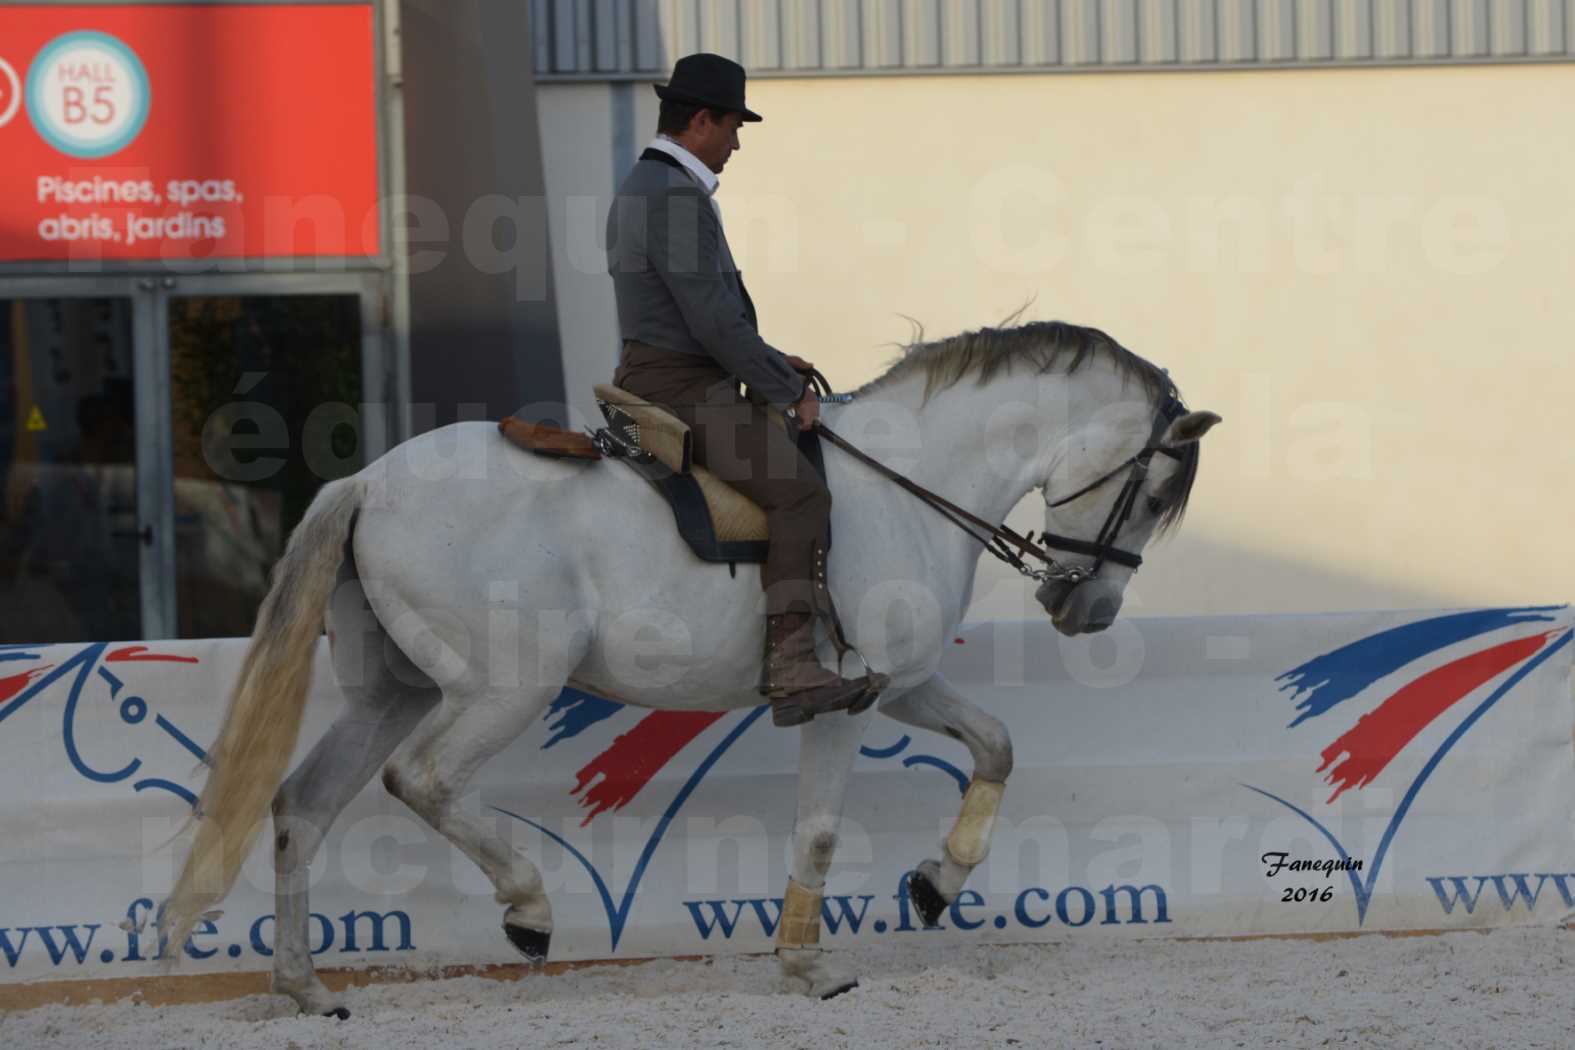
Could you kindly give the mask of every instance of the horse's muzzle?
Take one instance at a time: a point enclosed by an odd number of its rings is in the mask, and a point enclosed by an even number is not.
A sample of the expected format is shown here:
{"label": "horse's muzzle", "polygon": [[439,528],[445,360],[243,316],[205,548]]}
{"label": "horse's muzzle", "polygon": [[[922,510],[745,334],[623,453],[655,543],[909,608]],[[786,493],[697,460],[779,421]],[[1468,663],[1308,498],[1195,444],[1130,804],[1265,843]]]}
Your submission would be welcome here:
{"label": "horse's muzzle", "polygon": [[1053,625],[1061,633],[1068,636],[1103,631],[1113,624],[1123,603],[1120,588],[1102,579],[1095,579],[1072,585],[1063,581],[1047,581],[1038,588],[1035,595],[1036,599],[1051,617]]}
{"label": "horse's muzzle", "polygon": [[1053,619],[1058,616],[1064,603],[1073,589],[1073,585],[1063,581],[1052,581],[1042,582],[1035,592],[1035,599]]}

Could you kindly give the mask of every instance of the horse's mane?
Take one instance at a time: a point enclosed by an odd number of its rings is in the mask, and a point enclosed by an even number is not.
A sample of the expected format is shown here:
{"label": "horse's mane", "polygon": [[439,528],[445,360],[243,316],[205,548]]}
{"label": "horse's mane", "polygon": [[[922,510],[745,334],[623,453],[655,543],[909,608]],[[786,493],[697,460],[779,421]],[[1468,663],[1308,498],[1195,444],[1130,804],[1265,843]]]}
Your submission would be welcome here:
{"label": "horse's mane", "polygon": [[[881,375],[854,392],[858,397],[922,372],[925,380],[924,401],[972,375],[978,385],[1019,368],[1031,374],[1046,374],[1057,370],[1073,374],[1098,355],[1112,363],[1120,376],[1138,383],[1157,410],[1163,399],[1177,395],[1176,387],[1164,370],[1134,353],[1101,330],[1059,321],[1043,321],[980,329],[929,342],[922,341],[922,327],[916,327],[915,338],[903,348],[901,356]],[[1171,477],[1160,496],[1166,504],[1157,529],[1164,531],[1181,522],[1198,468],[1198,442],[1183,446],[1179,470]]]}

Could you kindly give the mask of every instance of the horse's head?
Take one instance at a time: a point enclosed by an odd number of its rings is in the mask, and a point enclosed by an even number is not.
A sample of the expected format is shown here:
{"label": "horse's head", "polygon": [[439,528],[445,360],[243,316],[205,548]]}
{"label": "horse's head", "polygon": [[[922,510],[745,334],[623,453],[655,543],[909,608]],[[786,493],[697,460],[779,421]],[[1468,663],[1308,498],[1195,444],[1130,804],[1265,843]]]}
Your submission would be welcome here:
{"label": "horse's head", "polygon": [[[855,392],[856,398],[911,378],[923,378],[920,406],[971,378],[984,395],[951,392],[948,403],[963,421],[955,432],[960,445],[973,433],[982,436],[991,476],[1002,480],[1006,510],[1033,487],[1043,491],[1046,505],[1045,534],[1039,542],[1053,558],[1045,571],[1018,564],[1043,581],[1035,596],[1064,635],[1101,631],[1114,621],[1142,550],[1153,536],[1180,522],[1197,472],[1199,439],[1222,418],[1211,412],[1185,410],[1166,371],[1133,353],[1098,329],[1049,320],[1012,325],[1013,317],[1000,327],[981,329],[933,342],[914,342],[883,376]],[[985,506],[986,483],[973,484],[968,495],[976,507]]]}
{"label": "horse's head", "polygon": [[1068,635],[1100,631],[1110,626],[1120,610],[1125,588],[1141,560],[1139,555],[1151,538],[1180,522],[1197,472],[1198,442],[1222,417],[1209,411],[1187,411],[1170,391],[1155,405],[1146,400],[1139,411],[1102,413],[1074,442],[1078,456],[1058,456],[1042,488],[1046,504],[1044,534],[1040,541],[1057,559],[1035,595],[1061,633]]}

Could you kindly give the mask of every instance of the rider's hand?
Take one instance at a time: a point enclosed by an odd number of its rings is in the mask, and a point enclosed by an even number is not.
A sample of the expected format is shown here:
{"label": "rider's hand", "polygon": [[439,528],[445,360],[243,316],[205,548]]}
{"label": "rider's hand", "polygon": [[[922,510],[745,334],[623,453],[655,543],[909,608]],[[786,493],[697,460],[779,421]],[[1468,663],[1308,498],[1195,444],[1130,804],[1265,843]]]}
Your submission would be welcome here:
{"label": "rider's hand", "polygon": [[806,360],[795,355],[788,354],[784,354],[786,361],[797,371],[805,373],[813,370],[813,365]]}
{"label": "rider's hand", "polygon": [[817,396],[812,392],[806,391],[804,398],[793,406],[797,416],[800,431],[806,431],[812,428],[820,414],[820,406]]}

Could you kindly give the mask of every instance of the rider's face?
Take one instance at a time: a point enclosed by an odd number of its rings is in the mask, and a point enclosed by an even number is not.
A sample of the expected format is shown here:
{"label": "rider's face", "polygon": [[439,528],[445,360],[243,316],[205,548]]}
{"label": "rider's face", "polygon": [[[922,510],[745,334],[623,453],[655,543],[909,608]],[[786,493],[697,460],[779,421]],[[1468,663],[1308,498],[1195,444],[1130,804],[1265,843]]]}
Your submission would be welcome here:
{"label": "rider's face", "polygon": [[720,174],[733,152],[741,149],[738,133],[742,120],[742,113],[728,113],[719,121],[713,120],[708,110],[702,110],[691,125],[691,130],[697,139],[695,147],[691,150],[712,172]]}

